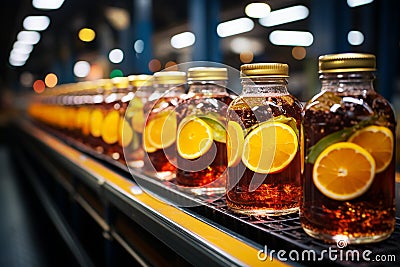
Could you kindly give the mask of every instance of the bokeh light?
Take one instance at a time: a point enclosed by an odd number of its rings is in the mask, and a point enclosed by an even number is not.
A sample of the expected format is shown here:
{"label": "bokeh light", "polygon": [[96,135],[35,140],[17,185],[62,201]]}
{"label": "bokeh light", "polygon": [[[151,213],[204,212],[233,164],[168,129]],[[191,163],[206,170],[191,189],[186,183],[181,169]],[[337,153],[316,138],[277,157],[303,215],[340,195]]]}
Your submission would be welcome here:
{"label": "bokeh light", "polygon": [[254,56],[252,52],[250,51],[245,51],[240,53],[240,61],[243,63],[249,63],[253,61]]}
{"label": "bokeh light", "polygon": [[305,58],[307,53],[306,54],[306,50],[305,48],[300,46],[297,46],[292,49],[292,54],[293,58],[295,58],[297,60],[301,60]]}
{"label": "bokeh light", "polygon": [[56,86],[58,82],[58,78],[56,74],[52,73],[48,73],[50,74],[47,74],[45,78],[45,82],[46,86],[52,88]]}
{"label": "bokeh light", "polygon": [[169,70],[170,71],[178,71],[178,66],[176,62],[172,61],[168,61],[165,65],[165,68]]}
{"label": "bokeh light", "polygon": [[33,88],[35,92],[39,94],[43,92],[45,89],[45,85],[44,81],[40,80],[36,80],[33,84]]}
{"label": "bokeh light", "polygon": [[26,71],[22,73],[21,72],[20,78],[20,82],[22,86],[26,87],[30,87],[32,86],[34,81],[34,78],[33,74],[27,71]]}
{"label": "bokeh light", "polygon": [[117,64],[121,62],[124,58],[124,54],[122,50],[120,49],[114,49],[110,51],[109,56],[109,60],[113,63]]}
{"label": "bokeh light", "polygon": [[89,42],[93,41],[96,35],[94,30],[93,30],[89,28],[84,28],[80,30],[78,34],[79,39],[85,42]]}
{"label": "bokeh light", "polygon": [[155,72],[160,71],[162,66],[161,67],[161,62],[157,59],[153,59],[149,61],[148,65],[149,69],[151,72]]}
{"label": "bokeh light", "polygon": [[73,71],[75,76],[82,78],[86,77],[89,73],[91,68],[89,63],[86,61],[79,61],[75,63]]}
{"label": "bokeh light", "polygon": [[110,74],[110,78],[119,77],[123,77],[123,72],[119,69],[116,69],[112,70]]}

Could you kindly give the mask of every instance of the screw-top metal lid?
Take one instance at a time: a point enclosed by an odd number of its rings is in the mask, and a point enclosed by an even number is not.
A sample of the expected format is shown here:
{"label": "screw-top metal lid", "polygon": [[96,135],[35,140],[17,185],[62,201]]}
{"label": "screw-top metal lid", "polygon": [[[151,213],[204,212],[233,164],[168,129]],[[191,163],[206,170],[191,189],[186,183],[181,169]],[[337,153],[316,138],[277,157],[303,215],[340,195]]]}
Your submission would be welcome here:
{"label": "screw-top metal lid", "polygon": [[253,64],[245,64],[241,66],[240,70],[240,76],[241,78],[245,77],[249,78],[256,77],[283,77],[281,78],[289,77],[288,73],[288,69],[289,69],[288,65],[283,63],[255,63]]}
{"label": "screw-top metal lid", "polygon": [[227,68],[207,67],[194,67],[188,69],[188,76],[187,80],[190,81],[204,81],[223,80],[227,80],[228,78]]}
{"label": "screw-top metal lid", "polygon": [[327,73],[350,72],[376,71],[376,60],[375,56],[371,54],[359,53],[343,53],[339,54],[332,54],[324,55],[319,57],[319,73]]}
{"label": "screw-top metal lid", "polygon": [[138,75],[129,75],[128,78],[130,85],[134,86],[135,87],[147,86],[151,86],[153,82],[152,75],[142,74]]}
{"label": "screw-top metal lid", "polygon": [[115,77],[111,79],[113,84],[116,88],[121,89],[128,88],[129,84],[129,80],[128,77]]}
{"label": "screw-top metal lid", "polygon": [[154,78],[154,84],[167,84],[165,85],[172,84],[181,84],[186,83],[186,74],[185,72],[175,71],[160,71],[162,72],[157,72],[153,74]]}
{"label": "screw-top metal lid", "polygon": [[111,79],[100,79],[96,81],[96,83],[98,87],[99,88],[103,89],[108,90],[112,89],[113,85],[113,83]]}

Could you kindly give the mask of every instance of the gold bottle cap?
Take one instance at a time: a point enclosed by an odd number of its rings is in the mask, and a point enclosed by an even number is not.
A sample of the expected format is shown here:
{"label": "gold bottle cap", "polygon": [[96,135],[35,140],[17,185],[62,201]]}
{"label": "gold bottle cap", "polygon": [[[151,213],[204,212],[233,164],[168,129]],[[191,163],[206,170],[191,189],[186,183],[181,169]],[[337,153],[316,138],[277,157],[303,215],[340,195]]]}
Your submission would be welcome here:
{"label": "gold bottle cap", "polygon": [[289,77],[288,73],[288,69],[289,69],[288,65],[283,63],[255,63],[253,64],[245,64],[241,66],[240,70],[240,76],[241,78],[245,77],[249,78],[256,77],[283,77],[281,78]]}
{"label": "gold bottle cap", "polygon": [[152,75],[141,74],[139,75],[129,75],[128,78],[130,85],[135,86],[133,87],[150,86],[154,83],[153,82]]}
{"label": "gold bottle cap", "polygon": [[324,55],[319,57],[319,73],[328,73],[349,72],[376,71],[376,60],[375,56],[371,54],[359,53],[342,53],[340,54],[332,54]]}
{"label": "gold bottle cap", "polygon": [[162,72],[158,72],[154,73],[154,83],[157,84],[167,84],[165,85],[172,84],[181,84],[186,83],[186,74],[185,72],[177,71],[160,71]]}
{"label": "gold bottle cap", "polygon": [[204,81],[223,80],[227,80],[228,78],[227,68],[205,67],[194,67],[188,69],[188,76],[187,80],[190,81]]}
{"label": "gold bottle cap", "polygon": [[111,79],[111,80],[113,84],[116,88],[121,89],[128,88],[129,84],[129,80],[128,77],[115,77]]}

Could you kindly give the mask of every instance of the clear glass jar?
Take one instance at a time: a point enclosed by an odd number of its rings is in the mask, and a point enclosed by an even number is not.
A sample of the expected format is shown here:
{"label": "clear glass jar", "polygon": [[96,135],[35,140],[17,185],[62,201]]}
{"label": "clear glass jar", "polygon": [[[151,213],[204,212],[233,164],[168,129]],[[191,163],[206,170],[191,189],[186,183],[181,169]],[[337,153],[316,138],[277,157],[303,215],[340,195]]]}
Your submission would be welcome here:
{"label": "clear glass jar", "polygon": [[225,192],[227,159],[226,154],[226,114],[227,108],[232,99],[226,89],[228,77],[227,68],[201,67],[195,67],[188,70],[188,94],[184,96],[184,99],[177,109],[178,120],[177,139],[177,169],[176,180],[179,185],[190,187],[197,187],[191,191],[198,194],[214,192]]}
{"label": "clear glass jar", "polygon": [[298,211],[301,194],[301,145],[302,141],[301,126],[301,115],[302,107],[300,101],[288,92],[287,80],[288,74],[288,65],[280,63],[259,63],[241,65],[241,80],[243,88],[242,93],[229,105],[227,117],[227,137],[228,164],[226,198],[228,207],[235,212],[258,215],[280,215]]}
{"label": "clear glass jar", "polygon": [[314,96],[306,105],[304,109],[305,157],[303,192],[303,200],[300,216],[303,229],[313,237],[330,242],[341,240],[351,243],[367,243],[380,241],[390,236],[394,229],[395,223],[395,133],[396,124],[394,112],[389,102],[377,93],[374,89],[375,56],[370,54],[352,53],[325,55],[319,58],[319,68],[321,85],[321,92]]}
{"label": "clear glass jar", "polygon": [[163,71],[154,73],[153,85],[155,90],[149,98],[149,100],[144,107],[144,113],[146,118],[145,123],[145,127],[143,133],[143,147],[145,152],[143,170],[147,174],[162,180],[170,180],[176,177],[176,144],[177,117],[175,109],[181,101],[181,95],[185,93],[186,89],[186,73],[178,71]]}
{"label": "clear glass jar", "polygon": [[145,118],[144,111],[144,107],[153,91],[153,82],[152,75],[141,74],[139,75],[132,75],[128,76],[130,87],[130,94],[123,98],[123,101],[130,101],[127,109],[125,113],[125,118],[124,125],[122,129],[122,137],[121,144],[124,150],[125,159],[129,167],[139,168],[143,167],[144,149],[143,151],[142,140]]}

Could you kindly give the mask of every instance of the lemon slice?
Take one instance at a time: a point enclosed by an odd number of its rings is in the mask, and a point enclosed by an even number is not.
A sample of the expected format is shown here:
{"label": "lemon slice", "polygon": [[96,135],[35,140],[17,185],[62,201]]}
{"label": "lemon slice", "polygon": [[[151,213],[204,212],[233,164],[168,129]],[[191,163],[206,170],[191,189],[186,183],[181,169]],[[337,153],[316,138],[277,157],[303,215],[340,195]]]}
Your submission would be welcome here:
{"label": "lemon slice", "polygon": [[394,144],[394,139],[392,131],[388,127],[378,126],[373,125],[364,128],[354,133],[347,141],[357,144],[367,150],[371,154],[375,161],[376,165],[376,173],[382,172],[388,167],[392,160]]}
{"label": "lemon slice", "polygon": [[120,121],[118,131],[118,142],[120,146],[125,147],[126,147],[132,142],[133,138],[133,133],[134,135],[132,128],[128,123],[123,117],[120,117]]}
{"label": "lemon slice", "polygon": [[211,127],[203,120],[197,117],[192,117],[189,119],[183,120],[180,124],[178,128],[177,141],[177,150],[180,156],[185,159],[194,159],[199,157],[203,155],[211,148],[213,141],[213,132]]}
{"label": "lemon slice", "polygon": [[287,167],[296,155],[298,148],[298,140],[295,131],[289,126],[283,123],[271,121],[273,122],[266,122],[253,129],[245,138],[243,148],[242,161],[245,166],[251,170],[258,173],[275,173],[280,171]]}
{"label": "lemon slice", "polygon": [[372,183],[375,173],[375,162],[370,153],[359,145],[349,142],[341,142],[331,145],[324,150],[323,150],[316,160],[313,169],[313,181],[316,187],[326,196],[333,199],[343,201],[350,200],[362,195],[366,192]]}
{"label": "lemon slice", "polygon": [[230,121],[228,122],[227,131],[227,149],[228,167],[234,167],[240,162],[243,150],[244,136],[243,130],[239,123],[238,123],[234,121]]}

